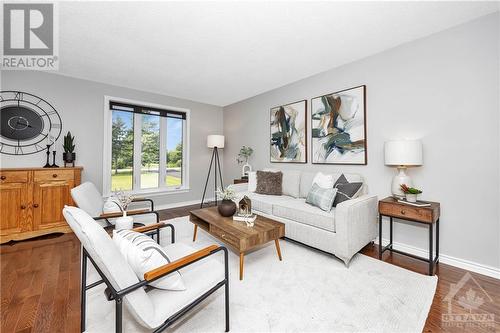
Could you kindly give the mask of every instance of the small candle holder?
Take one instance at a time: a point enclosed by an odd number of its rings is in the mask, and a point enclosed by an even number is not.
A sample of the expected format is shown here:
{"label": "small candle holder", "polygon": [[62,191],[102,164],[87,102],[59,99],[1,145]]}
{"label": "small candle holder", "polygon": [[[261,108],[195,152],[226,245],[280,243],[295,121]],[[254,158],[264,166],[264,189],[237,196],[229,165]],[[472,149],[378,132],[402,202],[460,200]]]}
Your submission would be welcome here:
{"label": "small candle holder", "polygon": [[47,155],[46,158],[46,165],[45,163],[44,168],[50,168],[51,166],[50,161],[49,163],[50,153],[50,149],[51,145],[47,144],[46,147],[47,147],[46,150],[47,148],[46,155]]}
{"label": "small candle holder", "polygon": [[51,166],[53,168],[57,168],[59,167],[55,162],[56,156],[56,152],[54,149],[53,154],[53,162]]}

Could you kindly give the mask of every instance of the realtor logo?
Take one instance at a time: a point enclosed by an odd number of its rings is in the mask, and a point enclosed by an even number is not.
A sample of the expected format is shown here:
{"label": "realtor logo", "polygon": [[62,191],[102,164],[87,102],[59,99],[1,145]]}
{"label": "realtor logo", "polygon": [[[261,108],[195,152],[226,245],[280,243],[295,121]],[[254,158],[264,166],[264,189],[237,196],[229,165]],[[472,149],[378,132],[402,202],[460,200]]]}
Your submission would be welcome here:
{"label": "realtor logo", "polygon": [[3,36],[2,69],[17,69],[58,70],[58,19],[55,3],[3,3]]}
{"label": "realtor logo", "polygon": [[447,313],[442,313],[442,323],[444,327],[453,327],[468,330],[466,329],[478,328],[490,331],[495,332],[495,321],[494,314],[481,309],[488,304],[494,304],[493,300],[488,294],[470,273],[466,273],[458,283],[450,285],[450,290],[443,300],[443,302],[447,302]]}

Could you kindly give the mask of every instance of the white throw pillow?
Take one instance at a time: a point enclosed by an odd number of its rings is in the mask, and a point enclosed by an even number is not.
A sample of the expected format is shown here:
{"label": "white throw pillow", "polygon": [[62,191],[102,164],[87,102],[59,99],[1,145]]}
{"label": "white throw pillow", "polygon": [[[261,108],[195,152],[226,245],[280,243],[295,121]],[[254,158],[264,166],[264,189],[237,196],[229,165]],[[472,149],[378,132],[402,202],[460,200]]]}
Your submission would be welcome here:
{"label": "white throw pillow", "polygon": [[255,170],[250,172],[248,172],[248,191],[250,192],[254,192],[256,191],[257,183],[257,178]]}
{"label": "white throw pillow", "polygon": [[318,172],[315,176],[312,183],[313,184],[317,183],[319,187],[327,189],[333,188],[333,186],[335,182],[333,175],[331,175],[323,174],[322,172]]}
{"label": "white throw pillow", "polygon": [[[144,273],[171,262],[164,248],[159,245],[151,238],[147,235],[130,230],[113,230],[113,239],[118,248],[140,280],[144,280]],[[172,290],[185,290],[186,288],[180,273],[176,271],[151,283],[150,285],[159,289]]]}

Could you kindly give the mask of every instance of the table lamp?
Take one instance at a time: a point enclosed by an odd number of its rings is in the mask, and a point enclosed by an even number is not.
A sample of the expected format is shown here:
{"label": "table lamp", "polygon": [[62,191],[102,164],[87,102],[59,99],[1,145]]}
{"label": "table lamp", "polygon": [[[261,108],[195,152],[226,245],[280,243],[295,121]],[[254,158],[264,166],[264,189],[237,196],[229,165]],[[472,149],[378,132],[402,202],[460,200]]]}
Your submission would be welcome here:
{"label": "table lamp", "polygon": [[404,198],[404,194],[400,187],[401,184],[407,184],[410,188],[413,184],[411,179],[405,172],[408,167],[419,166],[423,165],[423,160],[422,143],[418,140],[394,140],[385,142],[384,152],[385,158],[385,165],[397,167],[398,172],[394,177],[392,181],[391,190],[393,196],[400,198]]}

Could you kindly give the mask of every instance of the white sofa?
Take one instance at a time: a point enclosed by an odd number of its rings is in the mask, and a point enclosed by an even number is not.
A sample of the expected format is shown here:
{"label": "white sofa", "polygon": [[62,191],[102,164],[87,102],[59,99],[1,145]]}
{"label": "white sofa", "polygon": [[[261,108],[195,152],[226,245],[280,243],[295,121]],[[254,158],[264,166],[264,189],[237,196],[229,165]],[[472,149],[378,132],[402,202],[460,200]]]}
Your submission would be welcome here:
{"label": "white sofa", "polygon": [[[349,182],[364,182],[358,197],[339,204],[328,213],[304,202],[311,187],[315,172],[304,172],[292,170],[281,170],[283,174],[283,195],[279,196],[258,194],[248,191],[248,184],[236,184],[231,186],[237,193],[236,202],[246,195],[252,200],[252,211],[258,214],[285,223],[285,237],[332,254],[341,259],[347,265],[352,257],[367,244],[377,238],[377,209],[378,199],[376,195],[369,195],[366,184],[362,176],[357,174],[344,174]],[[334,174],[335,181],[342,174]]]}

